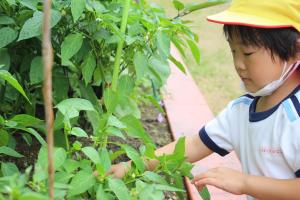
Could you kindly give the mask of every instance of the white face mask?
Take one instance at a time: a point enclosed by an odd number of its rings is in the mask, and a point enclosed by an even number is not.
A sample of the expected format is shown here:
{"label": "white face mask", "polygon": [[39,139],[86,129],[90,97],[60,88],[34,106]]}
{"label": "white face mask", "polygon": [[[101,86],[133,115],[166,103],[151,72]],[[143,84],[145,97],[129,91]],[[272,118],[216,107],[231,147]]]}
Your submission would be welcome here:
{"label": "white face mask", "polygon": [[[287,62],[285,62],[283,69],[283,70],[278,80],[273,81],[265,86],[254,93],[248,92],[247,90],[247,94],[249,94],[255,97],[260,96],[267,96],[271,94],[284,83],[295,70],[296,70],[300,63],[300,60],[297,61],[297,62],[289,66],[287,70],[286,71],[287,66]],[[243,82],[242,83],[242,88],[245,88],[245,86]]]}

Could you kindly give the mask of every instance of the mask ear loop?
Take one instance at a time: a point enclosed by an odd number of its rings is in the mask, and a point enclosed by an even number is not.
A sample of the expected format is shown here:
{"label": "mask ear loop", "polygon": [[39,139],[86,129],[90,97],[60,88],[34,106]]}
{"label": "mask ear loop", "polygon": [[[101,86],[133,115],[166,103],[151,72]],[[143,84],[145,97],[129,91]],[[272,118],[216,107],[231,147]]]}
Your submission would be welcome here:
{"label": "mask ear loop", "polygon": [[286,80],[297,68],[300,63],[300,60],[298,61],[292,65],[290,69],[283,75],[283,80]]}

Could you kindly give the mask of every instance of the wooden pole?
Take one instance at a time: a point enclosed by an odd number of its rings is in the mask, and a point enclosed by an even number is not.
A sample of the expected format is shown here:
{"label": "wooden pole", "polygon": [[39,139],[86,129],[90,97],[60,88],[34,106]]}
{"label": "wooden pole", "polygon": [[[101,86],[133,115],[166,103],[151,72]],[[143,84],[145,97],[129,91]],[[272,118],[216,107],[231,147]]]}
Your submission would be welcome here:
{"label": "wooden pole", "polygon": [[48,166],[49,182],[48,191],[49,199],[52,200],[54,199],[54,172],[53,149],[53,123],[54,119],[53,115],[52,94],[52,75],[53,55],[53,51],[51,43],[51,8],[52,0],[44,0],[44,7],[43,30],[42,53],[43,54],[44,76],[43,94],[44,100],[45,112],[46,126],[47,136],[48,158]]}

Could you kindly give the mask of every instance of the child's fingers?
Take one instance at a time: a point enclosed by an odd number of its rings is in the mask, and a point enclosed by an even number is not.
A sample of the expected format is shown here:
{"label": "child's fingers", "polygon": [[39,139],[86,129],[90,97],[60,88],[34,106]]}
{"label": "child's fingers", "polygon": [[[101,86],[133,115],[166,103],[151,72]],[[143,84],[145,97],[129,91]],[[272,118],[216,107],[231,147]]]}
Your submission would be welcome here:
{"label": "child's fingers", "polygon": [[199,192],[202,191],[203,187],[207,186],[206,185],[198,184],[197,180],[194,185],[195,185],[196,188]]}
{"label": "child's fingers", "polygon": [[105,174],[105,176],[108,176],[113,174],[114,173],[112,168],[108,170]]}
{"label": "child's fingers", "polygon": [[204,186],[209,185],[214,186],[220,188],[219,183],[218,185],[217,179],[213,178],[204,178],[202,179],[201,179],[197,181],[195,181],[195,185],[199,192],[201,191]]}
{"label": "child's fingers", "polygon": [[204,173],[201,173],[195,176],[194,177],[192,181],[193,184],[196,183],[194,182],[205,178],[214,178],[216,177],[216,173],[212,170],[210,170]]}

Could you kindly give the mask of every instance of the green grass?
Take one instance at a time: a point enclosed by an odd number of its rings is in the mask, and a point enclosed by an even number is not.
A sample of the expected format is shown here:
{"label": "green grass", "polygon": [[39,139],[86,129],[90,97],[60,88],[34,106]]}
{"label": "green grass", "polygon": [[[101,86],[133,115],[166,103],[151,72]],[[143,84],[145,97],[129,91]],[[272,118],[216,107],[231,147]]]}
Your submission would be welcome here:
{"label": "green grass", "polygon": [[[235,71],[229,47],[222,31],[223,25],[213,23],[206,21],[206,16],[222,11],[228,7],[228,3],[224,5],[216,6],[192,13],[184,17],[185,20],[192,20],[193,22],[191,25],[192,29],[199,37],[199,44],[201,51],[201,62],[199,66],[192,60],[185,61],[194,79],[207,101],[207,102],[214,114],[218,113],[227,105],[229,101],[241,95],[242,93],[240,87],[240,80]],[[177,12],[173,7],[171,0],[151,0],[164,7],[169,17],[176,16]],[[186,3],[190,2],[201,2],[194,0],[183,0],[181,1]]]}

